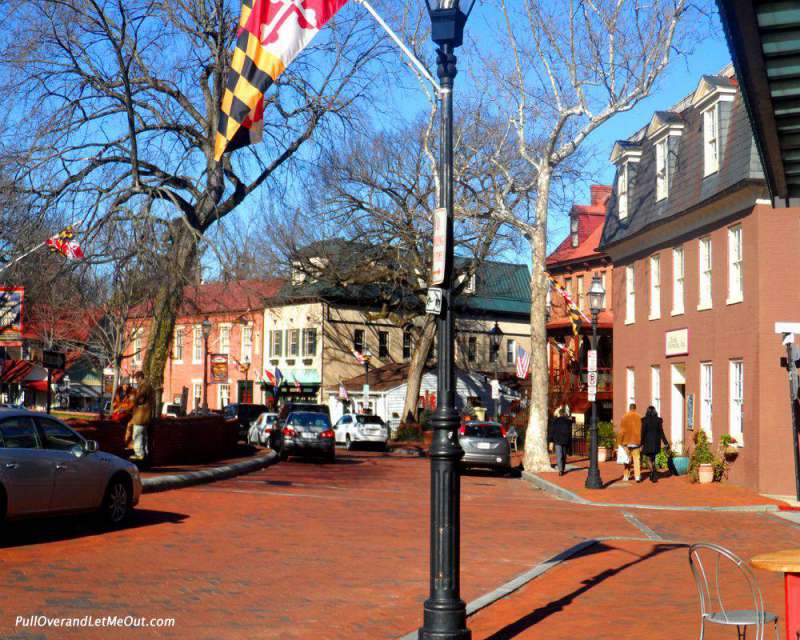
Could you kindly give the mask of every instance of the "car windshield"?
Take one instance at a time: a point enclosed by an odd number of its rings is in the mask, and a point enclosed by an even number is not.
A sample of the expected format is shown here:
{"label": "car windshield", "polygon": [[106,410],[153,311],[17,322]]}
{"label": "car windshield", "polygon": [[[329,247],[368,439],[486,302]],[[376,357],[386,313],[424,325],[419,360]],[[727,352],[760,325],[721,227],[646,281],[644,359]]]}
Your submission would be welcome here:
{"label": "car windshield", "polygon": [[307,427],[314,429],[326,430],[331,428],[331,424],[329,418],[324,414],[318,413],[292,413],[287,418],[287,424],[290,424],[294,426]]}
{"label": "car windshield", "polygon": [[276,415],[267,415],[265,418],[265,423],[268,424],[273,424],[275,421],[277,417]]}
{"label": "car windshield", "polygon": [[373,424],[382,425],[384,424],[382,420],[379,416],[369,415],[360,415],[356,417],[360,424]]}
{"label": "car windshield", "polygon": [[486,423],[480,423],[476,424],[472,423],[466,423],[464,431],[464,435],[468,437],[493,438],[501,438],[503,437],[500,425],[498,424]]}

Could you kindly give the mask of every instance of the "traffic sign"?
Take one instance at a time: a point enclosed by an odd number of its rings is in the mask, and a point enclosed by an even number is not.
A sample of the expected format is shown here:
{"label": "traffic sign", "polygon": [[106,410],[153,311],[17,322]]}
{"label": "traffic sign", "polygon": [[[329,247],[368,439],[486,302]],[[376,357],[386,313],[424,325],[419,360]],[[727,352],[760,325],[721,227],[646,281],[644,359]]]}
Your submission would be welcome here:
{"label": "traffic sign", "polygon": [[65,369],[65,354],[61,352],[44,350],[42,356],[42,364],[45,369]]}
{"label": "traffic sign", "polygon": [[589,372],[597,372],[597,351],[593,349],[587,352],[587,368]]}
{"label": "traffic sign", "polygon": [[433,315],[440,315],[442,310],[443,292],[441,288],[435,287],[429,287],[426,302],[426,313]]}
{"label": "traffic sign", "polygon": [[596,400],[596,396],[594,392],[589,392],[587,395],[587,400],[590,402],[595,402]]}
{"label": "traffic sign", "polygon": [[444,283],[447,251],[447,212],[445,208],[436,208],[433,214],[433,229],[434,233],[433,244],[433,261],[431,279],[431,285],[438,285]]}

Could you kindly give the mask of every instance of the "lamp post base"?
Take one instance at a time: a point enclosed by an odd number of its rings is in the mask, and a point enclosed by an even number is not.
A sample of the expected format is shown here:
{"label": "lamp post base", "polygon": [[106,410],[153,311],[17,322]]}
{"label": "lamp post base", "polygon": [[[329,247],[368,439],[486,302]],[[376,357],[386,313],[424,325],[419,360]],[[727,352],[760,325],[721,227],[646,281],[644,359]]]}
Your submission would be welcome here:
{"label": "lamp post base", "polygon": [[602,480],[599,473],[599,468],[593,474],[591,469],[585,483],[585,488],[590,489],[600,489],[604,488],[603,485]]}
{"label": "lamp post base", "polygon": [[459,600],[457,608],[437,607],[429,602],[425,602],[424,613],[424,626],[418,630],[418,640],[471,640],[472,636],[471,632],[466,626],[466,606],[464,602]]}

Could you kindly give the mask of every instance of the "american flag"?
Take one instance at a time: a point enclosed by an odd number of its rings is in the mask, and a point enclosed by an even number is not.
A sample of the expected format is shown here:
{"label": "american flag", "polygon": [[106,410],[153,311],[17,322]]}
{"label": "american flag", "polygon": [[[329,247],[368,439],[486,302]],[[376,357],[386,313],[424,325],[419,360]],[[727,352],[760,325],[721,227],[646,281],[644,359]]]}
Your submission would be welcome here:
{"label": "american flag", "polygon": [[339,398],[342,400],[349,400],[349,397],[348,392],[345,386],[341,381],[339,384]]}
{"label": "american flag", "polygon": [[523,379],[527,378],[530,366],[530,355],[523,347],[519,346],[517,350],[516,367],[516,374],[518,378]]}

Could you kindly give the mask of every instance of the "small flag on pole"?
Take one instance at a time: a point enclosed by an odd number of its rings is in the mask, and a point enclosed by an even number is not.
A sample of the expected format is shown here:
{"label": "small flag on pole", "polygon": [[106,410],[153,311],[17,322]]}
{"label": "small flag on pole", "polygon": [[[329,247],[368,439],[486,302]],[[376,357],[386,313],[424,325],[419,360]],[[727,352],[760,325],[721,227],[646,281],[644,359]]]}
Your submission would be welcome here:
{"label": "small flag on pole", "polygon": [[79,243],[73,240],[74,236],[74,231],[72,226],[68,226],[56,235],[50,238],[46,241],[46,245],[50,248],[51,252],[58,253],[71,260],[80,260],[85,257],[84,253]]}
{"label": "small flag on pole", "polygon": [[516,363],[516,374],[519,379],[524,379],[528,376],[530,365],[530,355],[523,347],[519,346],[518,349]]}
{"label": "small flag on pole", "polygon": [[265,368],[264,372],[266,377],[269,382],[273,387],[277,387],[278,385],[275,375],[269,370]]}
{"label": "small flag on pole", "polygon": [[339,384],[339,399],[347,401],[349,400],[349,395],[347,390],[345,386],[341,381]]}
{"label": "small flag on pole", "polygon": [[293,384],[295,391],[299,393],[301,390],[301,385],[300,385],[293,372],[292,376],[293,380]]}
{"label": "small flag on pole", "polygon": [[352,348],[352,352],[358,363],[363,365],[367,361],[364,355],[360,352]]}

